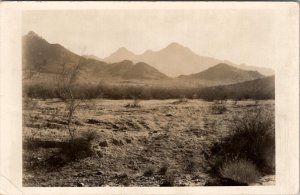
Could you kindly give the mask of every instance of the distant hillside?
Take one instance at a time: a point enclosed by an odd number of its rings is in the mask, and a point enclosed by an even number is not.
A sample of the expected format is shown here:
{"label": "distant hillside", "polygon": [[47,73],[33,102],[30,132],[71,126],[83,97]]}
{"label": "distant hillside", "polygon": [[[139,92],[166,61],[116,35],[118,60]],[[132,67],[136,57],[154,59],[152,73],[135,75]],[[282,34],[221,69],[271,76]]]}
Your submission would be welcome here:
{"label": "distant hillside", "polygon": [[245,82],[229,85],[219,86],[213,87],[209,87],[201,89],[199,93],[200,98],[207,99],[205,100],[224,99],[274,99],[275,97],[275,76],[270,76],[263,78]]}
{"label": "distant hillside", "polygon": [[181,75],[187,75],[202,71],[213,66],[217,64],[224,63],[231,65],[238,68],[246,70],[257,71],[266,76],[272,75],[275,73],[272,69],[253,66],[241,65],[237,65],[233,63],[209,57],[204,56],[200,56],[187,47],[185,47],[177,43],[171,43],[166,47],[158,51],[147,50],[143,54],[137,55],[125,48],[124,47],[120,48],[109,56],[103,59],[108,63],[117,62],[125,60],[129,60],[135,62],[144,62],[150,64],[157,69],[162,72],[169,76],[174,77]]}
{"label": "distant hillside", "polygon": [[58,73],[61,69],[64,63],[67,67],[77,66],[75,65],[80,64],[81,68],[81,72],[80,79],[85,82],[94,81],[99,81],[99,79],[111,78],[136,79],[151,79],[155,80],[158,79],[167,78],[167,76],[157,70],[149,65],[145,63],[139,63],[135,64],[129,61],[122,61],[117,63],[109,64],[105,62],[85,57],[80,56],[68,50],[62,46],[58,44],[50,44],[44,39],[33,32],[29,32],[28,34],[23,37],[23,69],[26,70],[28,69],[42,73],[43,73],[44,81],[48,79],[44,77],[52,78],[54,74]]}
{"label": "distant hillside", "polygon": [[222,84],[236,83],[246,81],[252,80],[264,77],[263,75],[256,71],[248,71],[236,68],[236,67],[228,65],[229,64],[220,63],[203,71],[199,73],[184,76],[180,76],[180,78],[185,79],[195,79],[207,81],[210,81]]}
{"label": "distant hillside", "polygon": [[275,71],[273,69],[269,68],[260,67],[245,65],[247,64],[242,64],[238,65],[232,65],[234,66],[241,69],[245,70],[256,71],[264,75],[265,76],[270,76],[275,75]]}

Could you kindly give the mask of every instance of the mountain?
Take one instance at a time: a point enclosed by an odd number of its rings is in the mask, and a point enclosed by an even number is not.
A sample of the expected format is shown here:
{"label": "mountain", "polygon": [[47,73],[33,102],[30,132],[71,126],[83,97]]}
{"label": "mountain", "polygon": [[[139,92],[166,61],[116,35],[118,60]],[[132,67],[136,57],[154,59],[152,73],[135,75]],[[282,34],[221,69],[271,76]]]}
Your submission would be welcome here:
{"label": "mountain", "polygon": [[119,62],[125,60],[129,60],[134,62],[138,62],[137,55],[135,55],[135,54],[124,47],[122,47],[120,48],[109,56],[109,57],[104,58],[104,62],[105,61],[108,63],[112,63]]}
{"label": "mountain", "polygon": [[263,75],[256,71],[246,71],[224,63],[220,63],[201,72],[194,74],[184,76],[184,75],[179,77],[179,78],[184,79],[193,79],[206,81],[215,82],[221,84],[226,84],[242,82],[256,79],[265,77]]}
{"label": "mountain", "polygon": [[275,76],[270,76],[262,78],[235,84],[219,86],[211,87],[204,88],[200,90],[200,93],[202,98],[207,100],[220,99],[274,99],[275,97]]}
{"label": "mountain", "polygon": [[81,57],[64,48],[64,47],[58,44],[51,44],[41,37],[35,33],[31,31],[27,35],[23,36],[22,43],[22,52],[23,68],[39,69],[41,71],[48,73],[54,73],[58,71],[63,63],[67,63],[69,66],[74,65],[80,61]]}
{"label": "mountain", "polygon": [[177,43],[172,43],[165,48],[158,51],[154,51],[148,50],[141,55],[137,55],[125,48],[124,47],[119,49],[108,57],[104,58],[104,61],[109,62],[117,62],[123,60],[130,60],[134,62],[144,62],[150,64],[157,69],[162,72],[163,72],[169,76],[175,77],[181,74],[188,74],[204,70],[209,67],[221,62],[222,61],[209,57],[199,56],[192,51],[188,48],[181,45]]}
{"label": "mountain", "polygon": [[119,49],[108,57],[103,60],[109,63],[114,62],[118,62],[124,60],[130,60],[134,62],[144,62],[150,64],[157,69],[162,72],[169,76],[174,77],[181,75],[186,75],[191,74],[196,72],[200,72],[217,64],[224,63],[234,66],[241,69],[248,70],[257,71],[265,75],[273,75],[274,71],[271,69],[252,66],[243,65],[237,65],[230,62],[224,61],[209,57],[201,56],[198,55],[190,49],[175,42],[170,44],[166,47],[158,51],[147,50],[143,54],[137,55],[127,49],[123,47]]}
{"label": "mountain", "polygon": [[107,75],[112,78],[119,78],[128,80],[133,79],[150,80],[167,79],[168,77],[151,66],[145,63],[138,63],[134,64],[133,62],[128,60],[126,60],[119,62],[110,64],[104,68],[101,72],[96,73],[97,76],[103,77],[107,77]]}
{"label": "mountain", "polygon": [[275,71],[273,69],[269,68],[260,67],[245,65],[247,64],[239,64],[241,65],[236,65],[236,67],[241,69],[253,71],[257,71],[262,74],[266,76],[268,76],[275,75]]}
{"label": "mountain", "polygon": [[68,67],[74,67],[79,64],[81,68],[81,73],[80,77],[82,81],[99,81],[99,79],[108,78],[133,79],[142,79],[146,80],[150,79],[154,80],[167,78],[167,76],[157,70],[149,65],[145,63],[134,63],[130,61],[122,61],[117,63],[109,64],[105,62],[94,59],[83,57],[76,54],[68,50],[62,46],[58,44],[53,44],[49,43],[44,39],[35,33],[31,31],[27,35],[23,36],[22,41],[23,41],[22,48],[23,54],[22,58],[23,62],[23,70],[28,70],[29,69],[38,72],[43,73],[44,79],[47,80],[47,75],[50,79],[51,75],[56,74],[60,72],[64,64]]}

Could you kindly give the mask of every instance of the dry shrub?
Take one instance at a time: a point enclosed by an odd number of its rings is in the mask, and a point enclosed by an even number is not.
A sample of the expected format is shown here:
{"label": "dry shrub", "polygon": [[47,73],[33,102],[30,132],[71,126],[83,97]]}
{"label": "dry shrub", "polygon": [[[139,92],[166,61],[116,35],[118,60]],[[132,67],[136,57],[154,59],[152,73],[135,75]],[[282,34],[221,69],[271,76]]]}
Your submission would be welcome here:
{"label": "dry shrub", "polygon": [[152,166],[148,166],[150,167],[147,167],[143,175],[144,176],[149,177],[153,175],[155,171],[155,168]]}
{"label": "dry shrub", "polygon": [[215,101],[211,106],[210,108],[212,113],[215,114],[222,114],[227,111],[226,104],[224,101],[220,101],[219,103],[219,101]]}
{"label": "dry shrub", "polygon": [[96,130],[89,130],[85,132],[83,132],[81,137],[85,139],[90,142],[91,141],[92,141],[97,138],[98,138],[98,134]]}
{"label": "dry shrub", "polygon": [[230,179],[237,182],[241,183],[245,183],[250,184],[255,182],[259,179],[260,175],[259,171],[253,163],[247,160],[242,159],[238,159],[238,160],[229,161],[224,163],[222,167],[220,169],[220,173],[221,177]]}
{"label": "dry shrub", "polygon": [[175,175],[174,171],[172,171],[168,170],[166,173],[162,182],[160,185],[160,186],[165,187],[170,187],[175,185]]}
{"label": "dry shrub", "polygon": [[27,97],[23,97],[23,109],[26,110],[37,110],[39,107],[39,101],[36,99],[31,98]]}
{"label": "dry shrub", "polygon": [[140,108],[141,107],[140,102],[142,101],[137,98],[135,98],[132,103],[129,103],[125,105],[125,107],[130,108]]}
{"label": "dry shrub", "polygon": [[158,174],[161,175],[165,175],[167,171],[169,166],[167,164],[163,164],[158,171]]}
{"label": "dry shrub", "polygon": [[94,153],[93,149],[92,148],[91,142],[98,136],[96,131],[92,130],[86,131],[88,132],[83,133],[81,137],[72,139],[67,142],[63,143],[59,152],[48,159],[48,164],[54,168],[63,166],[69,162],[79,159],[82,159],[93,155]]}
{"label": "dry shrub", "polygon": [[218,172],[218,169],[223,166],[223,163],[228,161],[231,159],[247,159],[253,162],[260,172],[265,173],[275,173],[275,139],[274,114],[270,111],[259,109],[252,109],[242,113],[238,113],[234,115],[231,122],[229,126],[231,132],[225,137],[219,141],[215,142],[210,149],[210,155],[208,155],[208,160],[211,164],[212,168],[212,174]]}

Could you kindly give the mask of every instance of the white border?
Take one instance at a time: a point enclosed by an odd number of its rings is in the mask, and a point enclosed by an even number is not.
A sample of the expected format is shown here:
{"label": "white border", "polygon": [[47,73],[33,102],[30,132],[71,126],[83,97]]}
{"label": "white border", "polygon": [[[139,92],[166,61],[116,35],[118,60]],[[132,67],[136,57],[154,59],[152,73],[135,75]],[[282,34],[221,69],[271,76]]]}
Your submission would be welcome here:
{"label": "white border", "polygon": [[[0,115],[0,193],[17,194],[296,194],[299,190],[299,5],[295,2],[180,2],[1,2],[0,8]],[[47,187],[41,188],[34,188],[22,187],[22,126],[21,93],[22,86],[21,79],[21,16],[23,10],[49,10],[52,9],[129,9],[272,9],[283,17],[289,17],[293,22],[286,36],[292,37],[295,41],[293,45],[285,45],[284,51],[281,55],[290,55],[285,65],[278,67],[274,67],[276,74],[276,177],[276,186],[225,187],[174,187],[170,188],[148,187],[116,187],[70,188],[51,188]]]}

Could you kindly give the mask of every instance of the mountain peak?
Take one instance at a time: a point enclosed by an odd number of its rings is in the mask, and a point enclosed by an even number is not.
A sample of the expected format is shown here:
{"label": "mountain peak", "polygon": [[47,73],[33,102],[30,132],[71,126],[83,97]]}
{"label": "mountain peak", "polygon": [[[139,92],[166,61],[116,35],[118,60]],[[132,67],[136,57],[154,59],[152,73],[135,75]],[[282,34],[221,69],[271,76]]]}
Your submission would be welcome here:
{"label": "mountain peak", "polygon": [[131,51],[124,47],[120,47],[117,51],[117,52],[126,53],[133,53]]}
{"label": "mountain peak", "polygon": [[179,44],[180,43],[173,42],[169,44],[166,48],[185,48],[185,47]]}
{"label": "mountain peak", "polygon": [[33,31],[29,31],[25,36],[26,37],[34,38],[43,39],[42,37]]}
{"label": "mountain peak", "polygon": [[27,36],[35,36],[39,37],[39,35],[33,31],[29,31],[27,34]]}
{"label": "mountain peak", "polygon": [[173,42],[168,45],[168,46],[161,50],[162,51],[173,52],[171,53],[175,52],[176,53],[181,52],[188,53],[192,53],[192,52],[189,48],[182,45],[178,43],[174,42]]}
{"label": "mountain peak", "polygon": [[231,68],[235,69],[235,67],[227,64],[225,63],[220,63],[212,67],[211,68],[217,69],[215,68],[221,69],[228,68],[233,69]]}

